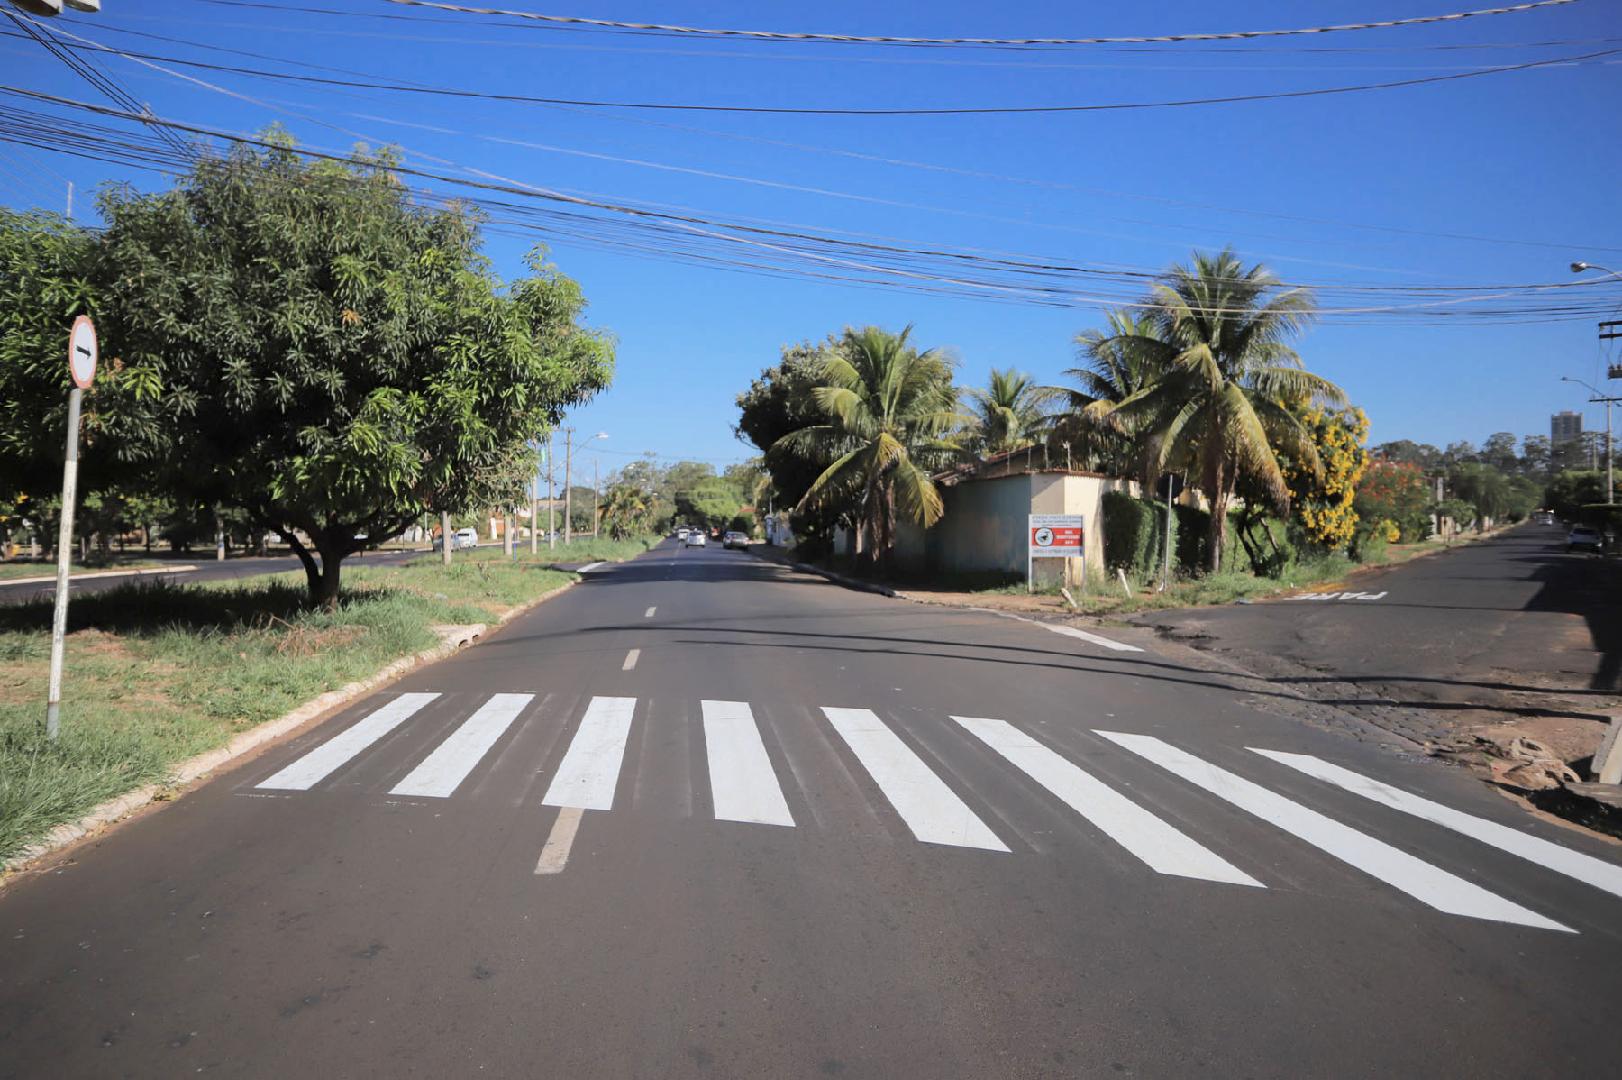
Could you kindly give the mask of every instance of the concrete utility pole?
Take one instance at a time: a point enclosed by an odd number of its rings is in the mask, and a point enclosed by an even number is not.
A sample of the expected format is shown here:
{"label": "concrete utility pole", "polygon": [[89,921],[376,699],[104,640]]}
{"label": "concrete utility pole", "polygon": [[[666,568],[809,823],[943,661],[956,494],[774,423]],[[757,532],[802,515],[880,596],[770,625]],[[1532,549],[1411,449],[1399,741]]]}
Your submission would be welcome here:
{"label": "concrete utility pole", "polygon": [[598,504],[600,479],[599,472],[599,461],[594,457],[593,466],[594,481],[593,486],[593,518],[592,533],[593,539],[597,538],[599,529],[598,516],[599,509]]}
{"label": "concrete utility pole", "polygon": [[538,552],[539,526],[539,499],[538,495],[539,487],[539,481],[538,476],[530,480],[529,489],[531,514],[530,519],[530,554],[535,556]]}
{"label": "concrete utility pole", "polygon": [[555,524],[554,516],[555,506],[555,498],[553,474],[554,467],[553,446],[553,433],[549,431],[547,447],[547,492],[548,514],[548,549],[555,549],[556,545]]}
{"label": "concrete utility pole", "polygon": [[1173,485],[1171,474],[1166,475],[1166,518],[1162,581],[1160,591],[1165,591],[1169,586],[1173,509]]}
{"label": "concrete utility pole", "polygon": [[449,513],[442,510],[440,515],[441,531],[442,562],[445,567],[450,567],[452,562],[452,545],[451,520]]}
{"label": "concrete utility pole", "polygon": [[565,427],[566,456],[565,481],[565,505],[564,542],[566,546],[572,543],[572,523],[571,519],[572,507],[572,434],[574,429]]}
{"label": "concrete utility pole", "polygon": [[503,507],[502,523],[504,555],[508,560],[512,559],[514,553],[513,530],[513,523],[516,516],[510,508]]}

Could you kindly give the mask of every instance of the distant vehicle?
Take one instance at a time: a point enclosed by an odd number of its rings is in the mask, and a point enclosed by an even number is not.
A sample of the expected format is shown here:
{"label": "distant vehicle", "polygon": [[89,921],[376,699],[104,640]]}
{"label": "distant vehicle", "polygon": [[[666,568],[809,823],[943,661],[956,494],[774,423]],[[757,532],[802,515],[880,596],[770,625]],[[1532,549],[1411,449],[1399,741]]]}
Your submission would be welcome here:
{"label": "distant vehicle", "polygon": [[1557,521],[1555,514],[1551,511],[1543,510],[1534,513],[1533,519],[1536,524],[1546,526],[1555,525]]}
{"label": "distant vehicle", "polygon": [[685,542],[688,547],[706,547],[707,539],[703,531],[695,529],[689,532],[686,538]]}
{"label": "distant vehicle", "polygon": [[676,537],[679,541],[683,541],[687,539],[691,530],[685,526],[681,526],[676,531]]}
{"label": "distant vehicle", "polygon": [[1599,553],[1603,550],[1603,540],[1600,533],[1595,529],[1587,526],[1579,525],[1573,527],[1568,534],[1567,543],[1567,552],[1573,552],[1583,550]]}
{"label": "distant vehicle", "polygon": [[[476,547],[478,543],[478,535],[476,529],[469,527],[451,532],[451,551]],[[437,550],[443,550],[443,536],[435,538],[433,548]]]}
{"label": "distant vehicle", "polygon": [[750,540],[746,534],[736,531],[729,531],[724,534],[723,541],[723,548],[745,550],[749,548]]}

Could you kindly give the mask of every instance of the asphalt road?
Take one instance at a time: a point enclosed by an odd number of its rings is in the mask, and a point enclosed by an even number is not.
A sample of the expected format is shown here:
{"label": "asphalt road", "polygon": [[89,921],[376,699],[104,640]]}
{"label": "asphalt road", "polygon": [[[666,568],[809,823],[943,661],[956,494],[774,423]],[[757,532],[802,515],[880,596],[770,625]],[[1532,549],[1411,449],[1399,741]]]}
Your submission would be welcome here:
{"label": "asphalt road", "polygon": [[1136,653],[986,614],[917,605],[844,589],[738,553],[668,547],[602,571],[462,654],[421,670],[0,894],[0,1076],[636,1077],[1537,1076],[1614,1072],[1612,1028],[1622,993],[1622,860],[1615,846],[1528,817],[1456,769],[1394,755],[1254,709],[1250,691],[1154,651],[1148,631],[1127,631]]}
{"label": "asphalt road", "polygon": [[[195,558],[163,556],[164,560],[172,562],[178,567],[191,566],[192,570],[149,570],[140,574],[115,574],[73,578],[70,587],[73,595],[99,592],[132,583],[149,582],[160,579],[171,583],[230,580],[272,573],[301,571],[302,567],[296,556],[246,557],[217,561],[206,551]],[[54,582],[7,583],[0,580],[0,604],[16,603],[51,597],[55,591]],[[386,550],[354,555],[345,560],[345,567],[398,563],[425,556],[427,552],[420,550]],[[42,575],[55,573],[50,566],[41,566]]]}
{"label": "asphalt road", "polygon": [[1150,614],[1140,621],[1235,659],[1248,668],[1317,692],[1315,696],[1348,710],[1406,708],[1412,715],[1400,726],[1420,741],[1441,731],[1461,712],[1494,711],[1509,716],[1591,718],[1604,721],[1601,711],[1622,689],[1622,565],[1596,556],[1565,552],[1565,528],[1526,524],[1477,543],[1359,577],[1346,589],[1263,603]]}

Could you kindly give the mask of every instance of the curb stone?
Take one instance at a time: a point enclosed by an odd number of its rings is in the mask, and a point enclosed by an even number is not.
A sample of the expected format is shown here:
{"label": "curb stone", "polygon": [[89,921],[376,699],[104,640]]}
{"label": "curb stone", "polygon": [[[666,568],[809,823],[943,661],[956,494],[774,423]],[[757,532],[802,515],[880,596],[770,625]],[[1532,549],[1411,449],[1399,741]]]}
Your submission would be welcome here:
{"label": "curb stone", "polygon": [[[54,827],[35,843],[0,862],[0,885],[29,866],[87,837],[111,827],[150,803],[170,799],[176,792],[254,750],[269,743],[421,665],[438,661],[476,643],[490,628],[486,623],[462,625],[435,625],[430,628],[441,637],[440,644],[393,661],[371,675],[319,695],[278,718],[264,722],[232,738],[227,744],[178,763],[165,781],[149,784],[101,803],[77,819]],[[575,585],[573,580],[503,612],[494,623],[497,628]]]}

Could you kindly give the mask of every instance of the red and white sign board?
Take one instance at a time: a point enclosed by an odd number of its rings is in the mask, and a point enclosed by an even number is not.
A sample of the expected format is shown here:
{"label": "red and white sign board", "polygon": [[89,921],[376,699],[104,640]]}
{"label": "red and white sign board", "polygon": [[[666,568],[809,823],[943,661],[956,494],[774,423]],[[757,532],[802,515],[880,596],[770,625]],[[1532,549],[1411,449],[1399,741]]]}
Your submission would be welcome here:
{"label": "red and white sign board", "polygon": [[1047,557],[1060,557],[1079,558],[1083,556],[1084,530],[1082,515],[1034,515],[1029,515],[1028,536],[1028,556],[1032,558]]}
{"label": "red and white sign board", "polygon": [[97,334],[93,322],[88,316],[80,315],[75,320],[71,328],[68,355],[71,376],[75,386],[82,390],[91,386],[96,370],[98,358]]}

